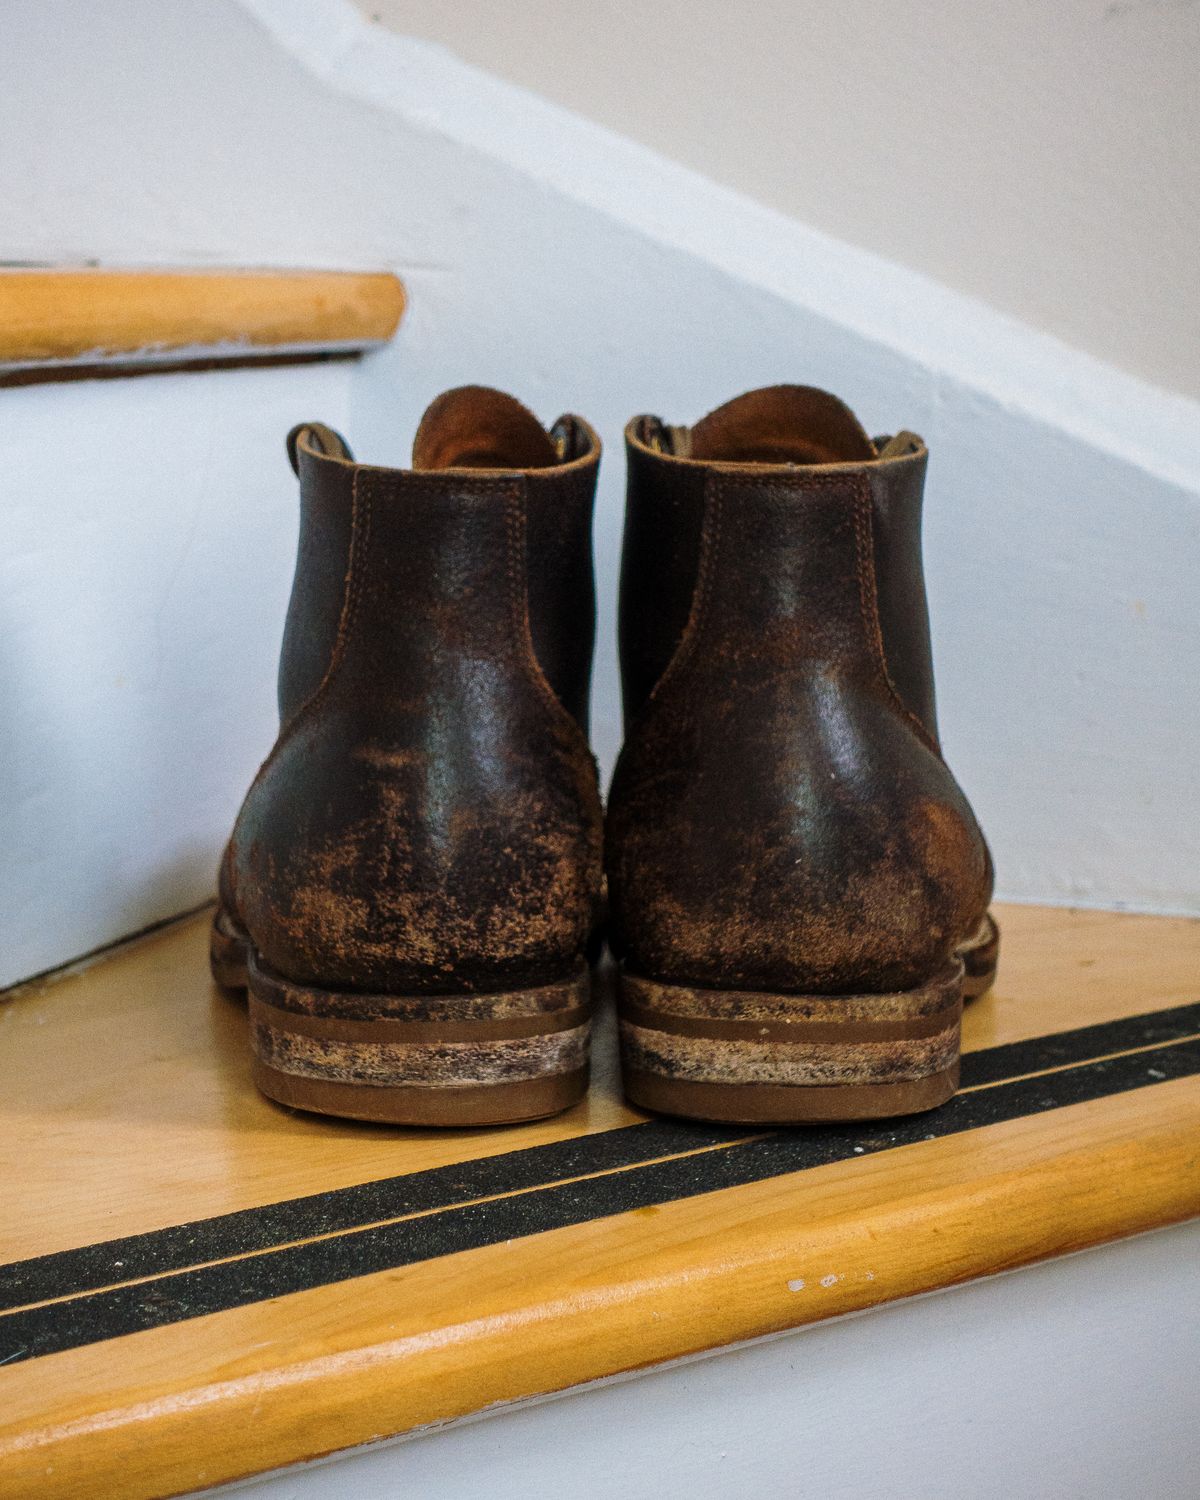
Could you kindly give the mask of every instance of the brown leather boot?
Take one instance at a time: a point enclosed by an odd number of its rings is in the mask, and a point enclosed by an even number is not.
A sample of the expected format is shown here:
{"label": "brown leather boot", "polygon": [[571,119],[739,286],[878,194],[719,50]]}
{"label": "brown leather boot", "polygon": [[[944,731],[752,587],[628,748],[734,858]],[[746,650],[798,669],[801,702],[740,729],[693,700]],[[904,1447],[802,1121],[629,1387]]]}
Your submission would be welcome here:
{"label": "brown leather boot", "polygon": [[981,830],[939,751],[920,541],[920,514],[927,450],[910,432],[872,442],[846,406],[820,390],[786,386],[751,392],[714,411],[690,431],[640,416],[627,427],[629,488],[621,588],[620,638],[627,735],[609,799],[607,856],[613,947],[621,960],[620,1005],[625,1091],[646,1108],[714,1120],[788,1122],[858,1119],[920,1111],[944,1102],[957,1088],[961,994],[985,989],[995,969],[997,936],[987,912],[993,870]]}
{"label": "brown leather boot", "polygon": [[601,443],[579,417],[563,416],[548,433],[514,398],[484,388],[462,388],[435,400],[417,432],[411,471],[358,465],[339,435],[314,422],[294,429],[287,446],[302,487],[299,553],[279,672],[280,737],[245,798],[223,863],[212,945],[214,975],[223,985],[248,985],[254,1076],[263,1092],[285,1104],[337,1115],[399,1123],[473,1125],[545,1116],[576,1102],[586,1089],[590,1022],[588,953],[600,905],[602,812],[586,726],[595,616],[590,522]]}

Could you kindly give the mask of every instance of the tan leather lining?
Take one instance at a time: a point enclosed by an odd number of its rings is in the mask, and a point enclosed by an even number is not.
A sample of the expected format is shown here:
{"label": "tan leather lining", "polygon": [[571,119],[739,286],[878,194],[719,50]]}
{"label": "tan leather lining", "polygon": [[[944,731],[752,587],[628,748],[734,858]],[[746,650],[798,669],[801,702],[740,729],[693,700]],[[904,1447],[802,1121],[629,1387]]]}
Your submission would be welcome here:
{"label": "tan leather lining", "polygon": [[810,386],[782,385],[751,391],[713,410],[691,429],[687,455],[696,461],[723,461],[810,465],[837,462],[862,462],[876,458],[875,446],[850,409],[833,395]]}
{"label": "tan leather lining", "polygon": [[529,469],[552,467],[560,462],[559,448],[531,411],[510,395],[482,386],[465,386],[444,393],[431,404],[422,419],[413,444],[413,469],[472,468]]}

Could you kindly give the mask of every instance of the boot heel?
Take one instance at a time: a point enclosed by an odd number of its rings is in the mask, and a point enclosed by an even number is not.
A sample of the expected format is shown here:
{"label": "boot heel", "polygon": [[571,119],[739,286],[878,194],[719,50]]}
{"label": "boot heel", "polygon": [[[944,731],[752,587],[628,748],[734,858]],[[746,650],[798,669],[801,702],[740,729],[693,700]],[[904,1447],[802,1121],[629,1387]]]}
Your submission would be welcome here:
{"label": "boot heel", "polygon": [[335,992],[295,985],[272,973],[256,956],[247,933],[221,908],[214,916],[210,937],[210,961],[215,981],[227,989],[247,989],[254,1078],[259,1089],[277,1102],[308,1111],[395,1124],[475,1126],[540,1118],[570,1107],[586,1094],[592,1006],[590,971],[585,963],[566,981],[525,990],[479,995],[385,996]]}
{"label": "boot heel", "polygon": [[588,1043],[591,1030],[591,982],[585,965],[561,983],[493,995],[354,995],[294,985],[273,973],[252,953],[249,962],[249,1011],[255,1082],[264,1094],[295,1109],[397,1125],[498,1125],[556,1114],[582,1098],[588,1084]]}
{"label": "boot heel", "polygon": [[562,1111],[586,1093],[591,1015],[590,974],[585,964],[567,980],[525,990],[489,994],[396,996],[332,992],[296,985],[273,973],[251,951],[248,964],[249,1019],[255,1083],[271,1099],[295,1108],[357,1119],[417,1126],[483,1126],[538,1118]]}
{"label": "boot heel", "polygon": [[619,981],[620,1034],[625,1091],[630,1101],[650,1110],[721,1122],[789,1124],[861,1120],[923,1112],[948,1100],[958,1087],[963,968],[957,959],[927,983],[909,991],[889,994],[829,996],[710,990],[666,984],[624,972]]}

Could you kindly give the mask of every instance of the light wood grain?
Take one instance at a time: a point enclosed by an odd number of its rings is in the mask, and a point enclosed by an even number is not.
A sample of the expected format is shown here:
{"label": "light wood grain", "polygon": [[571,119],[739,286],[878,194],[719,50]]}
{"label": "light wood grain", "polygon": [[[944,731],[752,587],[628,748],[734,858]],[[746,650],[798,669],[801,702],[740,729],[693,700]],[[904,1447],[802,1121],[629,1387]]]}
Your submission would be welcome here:
{"label": "light wood grain", "polygon": [[[264,1099],[251,1083],[245,1005],[212,985],[207,967],[208,911],[141,940],[73,977],[27,986],[14,1003],[0,1003],[0,1057],[6,1058],[0,1139],[0,1175],[6,1210],[0,1218],[0,1262],[512,1149],[644,1119],[621,1102],[608,1016],[603,1017],[596,1079],[585,1103],[554,1119],[518,1128],[449,1132],[381,1127],[285,1111]],[[40,1164],[36,1173],[25,1169],[31,1148]]]}
{"label": "light wood grain", "polygon": [[60,364],[138,363],[169,358],[233,358],[289,352],[363,349],[392,337],[404,308],[404,290],[396,277],[388,273],[255,270],[66,270],[4,269],[0,271],[0,367],[21,368]]}
{"label": "light wood grain", "polygon": [[[1200,1214],[1200,1083],[1194,1077],[738,1188],[442,1258],[0,1369],[0,1494],[155,1496],[195,1488],[606,1375],[841,1314]],[[608,1036],[600,1042],[601,1072],[588,1104],[555,1121],[504,1131],[438,1134],[371,1128],[288,1115],[258,1099],[249,1085],[240,1010],[210,989],[203,968],[203,924],[199,918],[139,943],[79,976],[28,990],[0,1014],[0,1053],[5,1061],[0,1183],[6,1259],[638,1120],[619,1100]],[[968,1045],[991,1045],[1200,999],[1200,924],[1175,920],[1008,908],[998,995],[968,1013]]]}

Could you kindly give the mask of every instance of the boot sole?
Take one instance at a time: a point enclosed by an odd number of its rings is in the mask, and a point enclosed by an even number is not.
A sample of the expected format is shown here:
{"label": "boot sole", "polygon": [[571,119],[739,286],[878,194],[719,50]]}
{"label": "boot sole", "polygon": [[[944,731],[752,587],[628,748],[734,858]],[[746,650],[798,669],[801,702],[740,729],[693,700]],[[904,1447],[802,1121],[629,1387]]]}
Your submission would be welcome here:
{"label": "boot sole", "polygon": [[213,921],[210,950],[213,977],[223,988],[247,991],[254,1082],[265,1095],[288,1107],[353,1119],[414,1126],[484,1126],[543,1118],[569,1108],[586,1094],[592,1006],[590,976],[586,963],[562,982],[504,993],[396,996],[338,992],[295,984],[268,970],[249,939],[223,910]]}
{"label": "boot sole", "polygon": [[625,1091],[631,1102],[650,1110],[704,1120],[739,1124],[791,1124],[856,1121],[924,1112],[948,1101],[958,1087],[964,964],[958,958],[926,983],[906,992],[854,996],[804,995],[710,990],[665,984],[623,972],[619,984],[620,1033]]}

